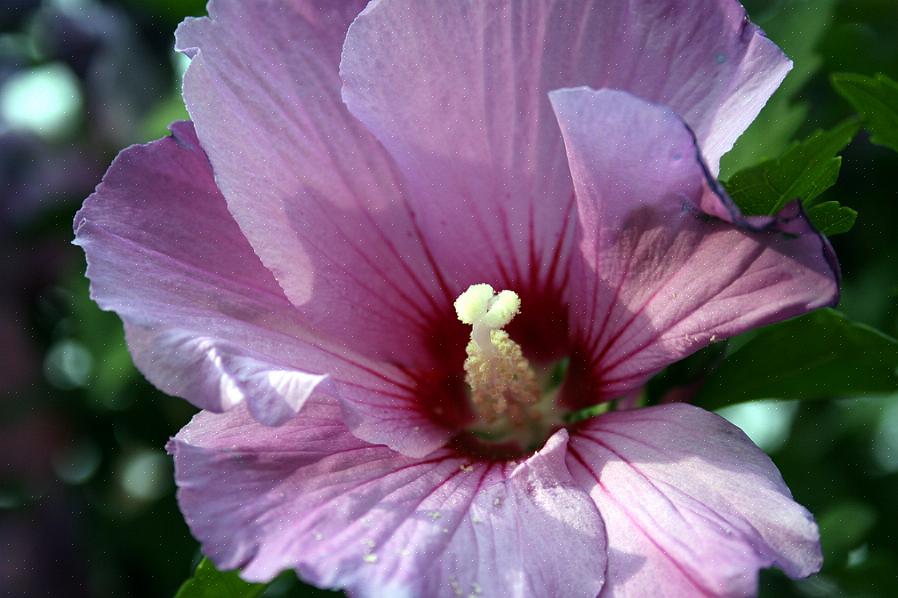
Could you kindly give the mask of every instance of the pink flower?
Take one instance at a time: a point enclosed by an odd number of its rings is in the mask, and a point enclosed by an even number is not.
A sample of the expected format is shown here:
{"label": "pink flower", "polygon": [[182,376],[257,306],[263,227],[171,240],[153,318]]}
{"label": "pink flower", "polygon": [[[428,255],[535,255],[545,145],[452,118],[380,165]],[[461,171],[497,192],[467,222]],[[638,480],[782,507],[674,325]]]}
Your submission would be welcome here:
{"label": "pink flower", "polygon": [[194,58],[184,84],[192,123],[177,123],[169,138],[123,151],[76,219],[77,243],[86,249],[94,299],[121,315],[135,362],[155,385],[204,409],[172,442],[181,509],[205,553],[221,568],[240,567],[248,580],[266,580],[291,567],[310,583],[366,596],[448,596],[743,595],[755,592],[758,568],[776,565],[797,578],[817,571],[821,558],[816,527],[809,513],[794,501],[772,462],[739,431],[717,416],[684,403],[613,412],[567,426],[564,414],[635,392],[651,375],[711,342],[837,301],[837,272],[831,249],[794,203],[776,218],[744,218],[715,182],[718,162],[784,77],[791,64],[731,0],[376,0],[371,3],[329,0],[215,0],[208,18],[186,21],[178,31],[178,46]]}

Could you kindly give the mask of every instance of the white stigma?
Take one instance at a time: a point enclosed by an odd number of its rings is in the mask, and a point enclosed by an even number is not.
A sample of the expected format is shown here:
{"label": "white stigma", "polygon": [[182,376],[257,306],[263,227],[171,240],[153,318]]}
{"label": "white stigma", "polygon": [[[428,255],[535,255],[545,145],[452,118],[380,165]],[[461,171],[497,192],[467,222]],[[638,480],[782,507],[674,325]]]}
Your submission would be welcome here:
{"label": "white stigma", "polygon": [[536,403],[539,399],[539,386],[534,372],[524,357],[521,349],[503,329],[521,311],[521,300],[514,291],[504,290],[497,294],[489,284],[474,284],[460,295],[454,304],[459,320],[472,326],[471,339],[466,348],[467,356],[464,365],[466,381],[470,389],[473,405],[479,416],[488,424],[504,415],[513,423],[522,423],[525,412],[523,406]]}

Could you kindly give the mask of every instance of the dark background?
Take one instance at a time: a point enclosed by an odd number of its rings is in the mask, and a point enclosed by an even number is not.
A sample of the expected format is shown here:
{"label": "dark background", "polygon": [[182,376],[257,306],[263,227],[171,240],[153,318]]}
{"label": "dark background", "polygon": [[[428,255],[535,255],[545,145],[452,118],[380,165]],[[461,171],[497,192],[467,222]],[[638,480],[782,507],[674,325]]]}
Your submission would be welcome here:
{"label": "dark background", "polygon": [[[162,446],[194,412],[186,402],[157,393],[132,367],[117,316],[101,312],[88,298],[82,252],[70,245],[72,216],[120,148],[164,136],[169,121],[187,117],[177,91],[186,60],[172,53],[174,27],[184,16],[204,14],[203,0],[0,0],[0,487],[0,596],[170,596],[191,573],[199,554],[175,504],[171,466]],[[762,575],[765,596],[898,596],[898,396],[792,404],[770,401],[727,408],[725,413],[772,455],[798,500],[809,507],[820,523],[826,560],[821,574],[796,583],[773,571]],[[898,0],[756,0],[747,4],[752,17],[795,59],[797,69],[724,165],[724,174],[779,153],[789,141],[834,124],[851,114],[851,108],[834,93],[828,78],[834,72],[884,73],[898,80]],[[898,337],[898,155],[870,144],[863,132],[845,152],[841,180],[828,194],[860,212],[855,230],[833,239],[844,270],[843,312]],[[285,575],[266,595],[310,595],[315,592]]]}

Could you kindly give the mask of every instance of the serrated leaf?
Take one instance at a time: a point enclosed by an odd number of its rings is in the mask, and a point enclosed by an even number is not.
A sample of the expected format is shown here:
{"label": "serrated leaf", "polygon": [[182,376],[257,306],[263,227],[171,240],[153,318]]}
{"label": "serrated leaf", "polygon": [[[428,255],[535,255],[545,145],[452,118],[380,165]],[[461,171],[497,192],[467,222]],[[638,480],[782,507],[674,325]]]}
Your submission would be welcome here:
{"label": "serrated leaf", "polygon": [[737,173],[724,184],[728,192],[743,212],[748,215],[775,215],[786,205],[794,200],[800,200],[806,209],[811,207],[815,199],[836,182],[841,166],[841,159],[837,154],[850,143],[860,126],[856,119],[851,119],[828,131],[818,131],[808,138],[793,145],[778,158],[766,161]]}
{"label": "serrated leaf", "polygon": [[186,581],[176,594],[175,598],[258,598],[266,590],[267,584],[252,584],[241,579],[235,571],[224,572],[218,571],[208,559],[203,558],[195,570],[193,577]]}
{"label": "serrated leaf", "polygon": [[871,77],[855,74],[837,74],[832,77],[834,87],[858,112],[864,118],[864,126],[871,134],[872,142],[898,151],[898,83],[881,74]]}
{"label": "serrated leaf", "polygon": [[898,390],[898,341],[868,326],[850,321],[843,314],[831,309],[822,309],[802,317],[767,327],[729,356],[711,376],[696,397],[696,403],[710,409],[751,400],[771,398],[786,399],[814,399],[887,393]]}
{"label": "serrated leaf", "polygon": [[854,226],[857,216],[857,212],[849,207],[843,206],[838,201],[827,201],[812,206],[806,213],[817,230],[826,235],[831,236],[848,232]]}

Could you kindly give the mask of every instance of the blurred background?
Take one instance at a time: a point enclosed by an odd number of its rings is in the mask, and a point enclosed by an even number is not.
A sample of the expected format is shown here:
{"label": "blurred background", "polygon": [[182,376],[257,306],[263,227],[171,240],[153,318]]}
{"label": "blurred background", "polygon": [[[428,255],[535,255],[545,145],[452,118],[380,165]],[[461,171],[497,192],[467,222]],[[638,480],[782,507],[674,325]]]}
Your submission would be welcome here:
{"label": "blurred background", "polygon": [[[172,52],[174,28],[184,16],[204,14],[204,0],[0,0],[0,369],[0,596],[171,596],[190,574],[200,555],[175,504],[171,466],[162,446],[194,412],[186,402],[159,394],[135,370],[125,347],[118,317],[101,311],[89,300],[82,252],[71,244],[73,215],[120,148],[164,136],[168,122],[187,117],[179,96],[179,81],[188,61]],[[826,560],[821,574],[796,583],[773,571],[763,574],[763,596],[898,596],[898,396],[797,403],[765,401],[730,407],[723,411],[773,457],[799,502],[808,506],[820,523]],[[795,59],[796,70],[724,164],[724,175],[781,152],[788,142],[839,122],[853,112],[832,90],[828,77],[835,72],[882,73],[898,80],[898,2],[894,0],[756,0],[746,3],[752,18]],[[833,239],[845,275],[841,309],[854,319],[898,336],[898,154],[873,145],[862,132],[845,152],[841,180],[828,194],[860,212],[855,230]],[[319,594],[287,575],[265,594],[298,596]]]}

